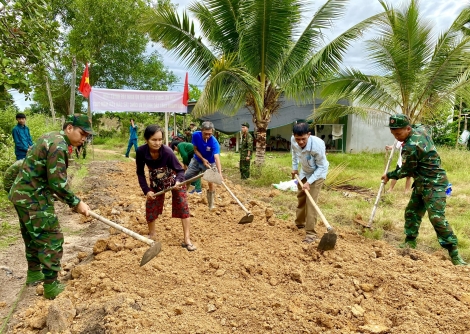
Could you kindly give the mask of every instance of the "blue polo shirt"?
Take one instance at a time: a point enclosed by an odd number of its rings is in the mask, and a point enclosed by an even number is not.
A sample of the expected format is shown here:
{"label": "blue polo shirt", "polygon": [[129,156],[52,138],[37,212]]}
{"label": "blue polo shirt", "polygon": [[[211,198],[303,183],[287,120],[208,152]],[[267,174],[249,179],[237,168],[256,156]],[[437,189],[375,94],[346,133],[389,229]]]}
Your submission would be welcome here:
{"label": "blue polo shirt", "polygon": [[[192,143],[198,150],[204,158],[208,160],[209,163],[215,163],[214,154],[220,154],[220,146],[218,142],[214,136],[211,136],[207,141],[207,142],[203,140],[201,131],[197,131],[193,133],[192,139]],[[199,163],[203,163],[195,153],[194,157]]]}

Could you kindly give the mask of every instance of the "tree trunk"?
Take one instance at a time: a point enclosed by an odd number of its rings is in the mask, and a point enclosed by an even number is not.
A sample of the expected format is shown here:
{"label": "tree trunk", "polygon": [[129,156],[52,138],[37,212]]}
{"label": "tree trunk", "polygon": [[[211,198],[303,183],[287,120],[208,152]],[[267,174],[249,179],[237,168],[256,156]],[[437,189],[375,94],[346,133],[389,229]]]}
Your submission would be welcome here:
{"label": "tree trunk", "polygon": [[258,167],[264,165],[266,148],[266,144],[267,128],[270,121],[270,116],[269,114],[268,119],[258,120],[254,120],[254,122],[256,126],[256,156],[255,163]]}

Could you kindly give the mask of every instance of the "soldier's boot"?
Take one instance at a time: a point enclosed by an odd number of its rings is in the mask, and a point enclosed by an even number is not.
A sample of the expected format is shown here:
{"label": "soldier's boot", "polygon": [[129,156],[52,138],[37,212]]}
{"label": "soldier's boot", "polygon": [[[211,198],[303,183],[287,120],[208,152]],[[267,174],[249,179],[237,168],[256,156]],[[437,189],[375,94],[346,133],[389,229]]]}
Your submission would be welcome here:
{"label": "soldier's boot", "polygon": [[451,258],[451,263],[452,261],[453,265],[462,265],[464,266],[468,264],[459,256],[458,250],[452,250],[454,251],[449,251],[449,254]]}
{"label": "soldier's boot", "polygon": [[400,244],[399,243],[399,248],[409,248],[416,249],[417,245],[416,239],[408,239],[406,238],[404,242]]}
{"label": "soldier's boot", "polygon": [[64,291],[65,287],[65,285],[60,283],[56,280],[51,283],[47,284],[44,284],[44,297],[47,299],[55,299],[60,293]]}
{"label": "soldier's boot", "polygon": [[26,285],[31,286],[37,285],[39,283],[44,280],[45,277],[42,271],[34,271],[28,270],[27,272]]}
{"label": "soldier's boot", "polygon": [[209,210],[212,210],[214,206],[215,192],[216,191],[207,191],[207,198],[208,202]]}

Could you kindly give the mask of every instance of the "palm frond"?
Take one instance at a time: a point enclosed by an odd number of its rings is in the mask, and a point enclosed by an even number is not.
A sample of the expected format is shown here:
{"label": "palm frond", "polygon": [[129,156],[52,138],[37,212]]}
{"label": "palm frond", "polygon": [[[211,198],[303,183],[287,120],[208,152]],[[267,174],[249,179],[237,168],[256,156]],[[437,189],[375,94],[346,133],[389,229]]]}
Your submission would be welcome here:
{"label": "palm frond", "polygon": [[200,2],[193,2],[188,8],[189,11],[193,13],[200,23],[200,28],[203,36],[207,38],[213,48],[221,54],[228,54],[236,51],[238,47],[239,37],[237,27],[240,13],[239,12],[239,4],[240,0],[209,0],[204,3]]}
{"label": "palm frond", "polygon": [[329,0],[316,12],[297,40],[286,54],[284,63],[281,65],[282,69],[281,76],[288,78],[295,72],[305,64],[305,60],[309,58],[312,53],[323,45],[324,38],[322,30],[331,27],[334,21],[341,17],[344,13],[344,8],[347,1],[341,0]]}
{"label": "palm frond", "polygon": [[192,113],[197,116],[208,115],[216,112],[220,112],[229,115],[234,115],[246,102],[247,96],[251,97],[257,106],[262,105],[262,100],[258,89],[259,81],[248,73],[242,68],[236,65],[236,55],[227,55],[214,62],[211,74],[204,90]]}
{"label": "palm frond", "polygon": [[195,36],[194,23],[190,21],[186,12],[183,12],[181,19],[174,9],[169,6],[165,6],[158,10],[150,9],[143,14],[140,24],[140,28],[143,32],[148,33],[151,39],[162,43],[164,47],[181,60],[185,62],[188,67],[192,68],[195,72],[203,77],[209,74],[211,69],[212,63],[216,60],[216,56],[212,53],[210,49],[203,44],[202,38]]}
{"label": "palm frond", "polygon": [[330,170],[329,171],[327,177],[324,183],[325,187],[329,190],[339,190],[346,185],[351,181],[358,178],[355,175],[351,176],[344,176],[346,169],[347,171],[348,162],[342,162]]}
{"label": "palm frond", "polygon": [[376,20],[385,14],[381,13],[364,20],[349,29],[333,40],[304,61],[301,67],[293,70],[293,63],[285,64],[291,68],[289,73],[283,70],[284,76],[279,81],[282,89],[287,97],[295,99],[303,103],[313,101],[313,97],[310,94],[316,84],[336,74],[339,70],[340,64],[346,51],[353,41],[361,37],[366,30],[372,27]]}
{"label": "palm frond", "polygon": [[322,84],[321,96],[325,99],[319,109],[332,106],[336,104],[339,99],[346,99],[356,106],[367,107],[374,110],[380,110],[386,113],[392,113],[396,112],[396,106],[401,104],[397,99],[394,90],[390,91],[391,83],[386,78],[375,76],[368,76],[357,70],[351,69],[344,69],[334,78]]}
{"label": "palm frond", "polygon": [[283,62],[285,51],[289,48],[293,38],[293,28],[300,23],[301,16],[300,13],[301,4],[299,0],[268,1],[264,0],[247,0],[241,2],[242,12],[242,18],[238,24],[240,35],[239,54],[240,60],[244,65],[249,73],[254,76],[260,76],[260,82],[264,87],[266,77],[274,80],[275,76],[271,75],[279,72],[279,64]]}

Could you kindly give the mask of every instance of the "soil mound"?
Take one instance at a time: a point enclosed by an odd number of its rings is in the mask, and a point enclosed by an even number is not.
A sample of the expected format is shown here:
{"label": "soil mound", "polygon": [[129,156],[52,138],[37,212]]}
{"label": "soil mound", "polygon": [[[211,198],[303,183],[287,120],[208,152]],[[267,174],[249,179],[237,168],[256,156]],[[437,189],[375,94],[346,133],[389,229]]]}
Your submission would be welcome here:
{"label": "soil mound", "polygon": [[[190,237],[199,250],[189,253],[182,245],[182,227],[179,219],[171,218],[171,194],[167,193],[164,214],[157,221],[157,233],[162,245],[162,252],[143,267],[139,267],[140,260],[148,246],[122,233],[111,229],[85,250],[69,249],[62,278],[68,287],[55,301],[48,301],[39,296],[31,299],[31,303],[20,308],[11,322],[9,333],[45,333],[52,330],[48,323],[65,326],[63,333],[366,333],[470,333],[470,278],[468,268],[453,266],[444,252],[429,254],[414,250],[398,250],[385,242],[365,239],[352,228],[337,228],[338,238],[335,250],[321,253],[314,244],[302,244],[303,232],[296,229],[292,223],[276,218],[276,208],[269,206],[270,198],[266,191],[246,190],[227,181],[228,186],[254,215],[253,224],[237,225],[244,212],[222,187],[217,188],[216,209],[208,211],[204,188],[203,195],[189,195],[192,228]],[[134,163],[95,162],[90,165],[86,193],[81,195],[95,212],[140,234],[147,234],[145,219],[145,199],[138,185]],[[81,234],[81,238],[97,238],[96,230],[91,229]],[[68,306],[59,315],[57,303]],[[89,218],[87,224],[104,225]],[[51,320],[52,309],[55,318]]]}

